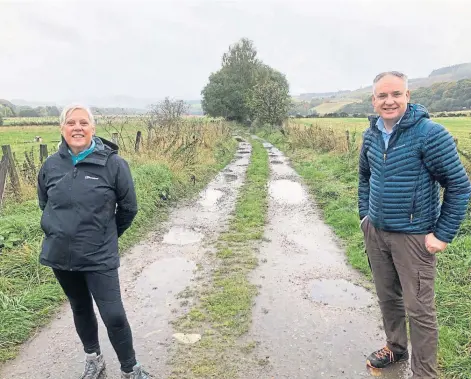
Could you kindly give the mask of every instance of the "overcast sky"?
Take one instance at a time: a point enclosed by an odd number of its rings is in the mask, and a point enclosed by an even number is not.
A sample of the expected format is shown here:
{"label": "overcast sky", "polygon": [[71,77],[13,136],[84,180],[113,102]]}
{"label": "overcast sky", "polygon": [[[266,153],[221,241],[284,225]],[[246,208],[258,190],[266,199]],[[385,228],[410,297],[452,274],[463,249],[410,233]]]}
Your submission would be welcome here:
{"label": "overcast sky", "polygon": [[399,0],[381,1],[377,0],[243,1],[219,1],[185,0],[133,2],[118,1],[17,1],[0,0],[0,98],[36,100],[88,99],[117,95],[122,95],[151,99],[160,99],[166,96],[187,99],[198,99],[210,73],[220,68],[221,57],[231,44],[243,37],[253,40],[261,60],[286,74],[292,93],[334,91],[369,85],[375,74],[384,70],[402,70],[412,77],[426,76],[435,68],[471,61],[471,0]]}

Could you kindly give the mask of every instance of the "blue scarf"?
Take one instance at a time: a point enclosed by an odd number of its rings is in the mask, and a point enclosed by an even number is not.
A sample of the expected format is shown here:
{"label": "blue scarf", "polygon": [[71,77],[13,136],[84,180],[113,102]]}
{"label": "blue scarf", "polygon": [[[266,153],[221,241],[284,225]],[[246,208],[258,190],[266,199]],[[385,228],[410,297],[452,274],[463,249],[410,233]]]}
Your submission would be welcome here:
{"label": "blue scarf", "polygon": [[92,141],[92,142],[89,148],[88,149],[81,152],[80,152],[76,155],[73,154],[70,149],[68,151],[72,158],[72,159],[74,166],[78,163],[84,159],[94,151],[96,144],[93,138]]}

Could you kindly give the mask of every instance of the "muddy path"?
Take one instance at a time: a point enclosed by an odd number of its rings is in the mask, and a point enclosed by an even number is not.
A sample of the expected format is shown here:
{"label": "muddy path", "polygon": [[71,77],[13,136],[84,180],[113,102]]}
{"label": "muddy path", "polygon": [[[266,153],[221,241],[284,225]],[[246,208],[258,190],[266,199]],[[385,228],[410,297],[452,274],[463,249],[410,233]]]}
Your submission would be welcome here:
{"label": "muddy path", "polygon": [[264,143],[269,153],[271,176],[269,183],[269,198],[268,221],[259,257],[260,266],[252,273],[252,282],[260,286],[259,294],[253,312],[253,322],[249,338],[257,342],[253,357],[260,363],[239,377],[243,378],[278,379],[284,378],[297,379],[343,378],[354,379],[375,376],[393,379],[403,379],[408,377],[408,364],[399,364],[389,370],[371,372],[366,369],[366,356],[383,345],[385,341],[381,325],[380,314],[375,295],[364,288],[363,278],[346,263],[345,255],[331,230],[323,222],[306,189],[284,155],[270,144]]}
{"label": "muddy path", "polygon": [[[169,322],[190,309],[191,304],[180,299],[178,295],[194,282],[198,266],[204,265],[205,255],[211,248],[219,233],[224,229],[230,213],[233,211],[237,194],[244,181],[246,169],[249,162],[251,147],[249,143],[241,142],[234,160],[202,191],[197,199],[179,207],[172,211],[168,221],[128,252],[122,260],[120,271],[122,294],[129,321],[132,328],[137,358],[150,373],[159,378],[167,377],[169,369],[167,365],[168,353],[176,342],[172,336],[175,332]],[[79,377],[83,369],[84,355],[79,339],[75,332],[70,306],[66,303],[56,318],[25,345],[17,358],[0,368],[0,378],[31,379],[68,379]],[[104,326],[99,318],[101,348],[107,362],[107,378],[119,378],[119,364],[110,344]]]}

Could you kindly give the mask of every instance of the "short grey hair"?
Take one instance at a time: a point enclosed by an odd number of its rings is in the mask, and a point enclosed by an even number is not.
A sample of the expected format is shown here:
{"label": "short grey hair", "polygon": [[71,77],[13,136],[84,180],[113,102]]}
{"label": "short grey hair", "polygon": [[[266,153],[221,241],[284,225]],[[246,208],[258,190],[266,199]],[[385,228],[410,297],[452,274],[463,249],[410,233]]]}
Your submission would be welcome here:
{"label": "short grey hair", "polygon": [[373,92],[375,91],[375,87],[378,82],[383,78],[386,76],[394,76],[399,78],[403,80],[405,84],[406,90],[409,88],[407,75],[404,74],[398,71],[387,71],[381,73],[377,75],[373,81]]}
{"label": "short grey hair", "polygon": [[78,109],[86,111],[88,115],[89,120],[92,125],[95,125],[95,119],[89,107],[86,106],[81,104],[71,104],[63,108],[60,117],[60,124],[61,126],[65,124],[66,120],[68,114],[73,111]]}

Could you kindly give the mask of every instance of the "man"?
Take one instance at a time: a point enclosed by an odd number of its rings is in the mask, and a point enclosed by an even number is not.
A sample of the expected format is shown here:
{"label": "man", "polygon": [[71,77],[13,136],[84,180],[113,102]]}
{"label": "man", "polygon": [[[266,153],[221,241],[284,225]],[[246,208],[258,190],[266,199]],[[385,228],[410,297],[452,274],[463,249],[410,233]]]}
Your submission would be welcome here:
{"label": "man", "polygon": [[[366,248],[375,283],[388,345],[368,356],[367,363],[370,367],[383,368],[392,363],[409,360],[405,310],[409,315],[410,335],[412,348],[411,367],[415,379],[437,379],[437,353],[438,331],[434,297],[434,284],[436,273],[436,254],[443,251],[455,236],[466,214],[471,188],[469,180],[459,158],[453,138],[442,125],[430,120],[427,110],[423,106],[409,103],[410,96],[407,77],[400,72],[384,72],[374,79],[372,101],[375,111],[379,116],[370,119],[371,125],[364,134],[359,166],[359,211]],[[444,188],[443,202],[440,206],[440,186]]]}

